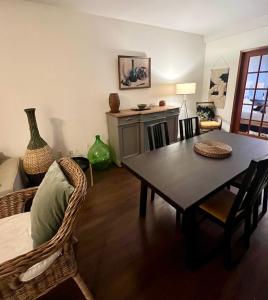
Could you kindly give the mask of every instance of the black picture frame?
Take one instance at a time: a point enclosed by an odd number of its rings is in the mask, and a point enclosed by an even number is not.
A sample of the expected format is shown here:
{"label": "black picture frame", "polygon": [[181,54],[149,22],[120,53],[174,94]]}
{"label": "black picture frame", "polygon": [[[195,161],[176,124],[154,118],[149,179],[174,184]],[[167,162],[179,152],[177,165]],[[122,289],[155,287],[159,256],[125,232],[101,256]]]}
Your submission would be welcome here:
{"label": "black picture frame", "polygon": [[151,58],[146,57],[134,56],[128,56],[118,55],[118,66],[119,88],[121,90],[137,89],[146,88],[151,88]]}

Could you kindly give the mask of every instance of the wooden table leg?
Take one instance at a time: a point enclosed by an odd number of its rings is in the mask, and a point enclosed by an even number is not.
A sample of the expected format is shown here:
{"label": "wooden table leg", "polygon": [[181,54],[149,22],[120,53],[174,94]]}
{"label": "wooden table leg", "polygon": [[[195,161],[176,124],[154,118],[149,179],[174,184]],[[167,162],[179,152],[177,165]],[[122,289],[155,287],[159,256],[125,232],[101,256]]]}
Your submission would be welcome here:
{"label": "wooden table leg", "polygon": [[141,181],[140,198],[140,217],[145,218],[146,216],[147,197],[147,192],[148,188],[145,182],[143,181]]}
{"label": "wooden table leg", "polygon": [[196,255],[197,253],[197,233],[196,214],[195,208],[190,208],[185,211],[185,212],[183,216],[183,231],[185,236],[186,244],[186,253],[187,263],[190,268],[190,269],[194,269],[196,267],[197,259]]}

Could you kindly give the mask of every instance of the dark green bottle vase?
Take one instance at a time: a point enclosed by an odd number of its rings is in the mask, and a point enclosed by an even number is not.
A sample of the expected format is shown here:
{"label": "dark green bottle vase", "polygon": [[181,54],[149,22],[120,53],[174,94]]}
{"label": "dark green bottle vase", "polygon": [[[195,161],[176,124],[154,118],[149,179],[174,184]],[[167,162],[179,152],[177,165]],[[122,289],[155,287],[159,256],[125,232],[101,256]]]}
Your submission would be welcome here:
{"label": "dark green bottle vase", "polygon": [[88,154],[88,158],[90,162],[95,170],[103,170],[107,168],[111,163],[111,155],[110,151],[109,146],[102,142],[99,135],[96,135],[96,139],[94,144],[90,147]]}

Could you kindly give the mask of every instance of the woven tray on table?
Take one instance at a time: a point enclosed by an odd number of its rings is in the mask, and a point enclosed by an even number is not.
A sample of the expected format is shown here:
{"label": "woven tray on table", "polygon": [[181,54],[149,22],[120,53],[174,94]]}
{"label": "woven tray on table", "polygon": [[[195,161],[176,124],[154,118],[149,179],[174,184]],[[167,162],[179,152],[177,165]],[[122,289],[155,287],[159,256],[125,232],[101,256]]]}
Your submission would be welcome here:
{"label": "woven tray on table", "polygon": [[232,151],[232,150],[231,146],[228,145],[221,142],[216,141],[206,140],[208,141],[198,142],[194,144],[194,151],[201,155],[212,158],[219,158],[217,159],[225,158],[231,155]]}

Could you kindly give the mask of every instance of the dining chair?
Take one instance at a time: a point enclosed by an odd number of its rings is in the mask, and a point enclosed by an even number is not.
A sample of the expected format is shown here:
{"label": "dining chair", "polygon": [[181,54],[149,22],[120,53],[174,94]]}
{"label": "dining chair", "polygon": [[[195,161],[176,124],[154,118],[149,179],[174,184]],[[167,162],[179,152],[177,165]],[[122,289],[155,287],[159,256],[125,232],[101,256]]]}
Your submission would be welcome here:
{"label": "dining chair", "polygon": [[[266,213],[267,212],[268,200],[268,182],[267,184],[264,188],[261,194],[255,203],[253,209],[253,230],[257,228],[259,222]],[[243,179],[245,176],[245,172],[243,172],[243,173],[239,175],[233,180],[231,182],[229,185],[229,189],[231,185],[232,186],[235,187],[239,189],[240,188],[243,181]],[[259,211],[259,208],[261,204],[262,206],[261,211]]]}
{"label": "dining chair", "polygon": [[237,194],[232,193],[229,189],[224,189],[213,195],[202,204],[198,208],[211,220],[224,228],[224,261],[226,267],[230,267],[232,263],[231,246],[231,240],[232,234],[237,227],[244,221],[244,232],[243,236],[247,250],[250,244],[252,210],[255,203],[259,198],[262,191],[267,184],[268,180],[268,156],[259,160],[252,160],[246,172],[241,185]]}
{"label": "dining chair", "polygon": [[179,120],[179,124],[180,140],[181,141],[185,139],[187,139],[200,135],[200,133],[199,120],[197,116],[195,117],[193,117]]}
{"label": "dining chair", "polygon": [[[59,160],[59,165],[69,182],[75,188],[69,200],[61,226],[55,236],[50,240],[33,249],[32,245],[30,217],[24,212],[25,204],[33,199],[38,189],[37,187],[22,190],[0,197],[0,228],[4,228],[2,235],[4,241],[8,241],[7,249],[11,249],[10,242],[13,245],[17,243],[19,249],[27,249],[26,253],[14,257],[6,261],[0,261],[0,299],[7,300],[21,300],[36,299],[45,294],[63,282],[70,278],[74,279],[86,299],[93,300],[93,297],[86,285],[79,274],[76,259],[76,255],[77,241],[73,234],[74,227],[78,217],[78,213],[82,204],[86,198],[87,188],[87,180],[81,168],[70,158],[63,158]],[[25,243],[30,246],[22,248]],[[13,232],[16,227],[18,232]],[[4,243],[0,241],[2,247]]]}
{"label": "dining chair", "polygon": [[[148,136],[149,146],[150,151],[169,145],[170,143],[168,128],[167,123],[165,120],[164,122],[160,122],[155,124],[152,124],[147,127]],[[155,193],[152,189],[151,191],[151,201],[155,200],[154,199]]]}
{"label": "dining chair", "polygon": [[167,122],[165,120],[164,122],[160,122],[155,124],[152,124],[147,127],[149,144],[150,151],[157,149],[170,144]]}

